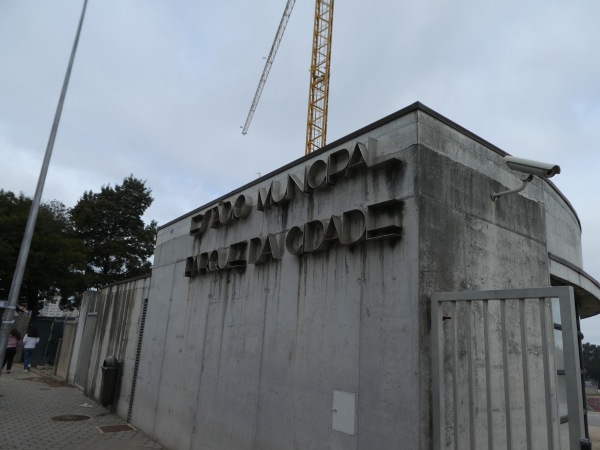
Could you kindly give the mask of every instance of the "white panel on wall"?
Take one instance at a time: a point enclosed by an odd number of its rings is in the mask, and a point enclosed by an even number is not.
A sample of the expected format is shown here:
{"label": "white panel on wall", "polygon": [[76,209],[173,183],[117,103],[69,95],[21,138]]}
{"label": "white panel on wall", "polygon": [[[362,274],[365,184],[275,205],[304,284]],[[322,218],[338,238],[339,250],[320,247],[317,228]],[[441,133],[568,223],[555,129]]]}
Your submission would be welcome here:
{"label": "white panel on wall", "polygon": [[355,421],[356,397],[355,393],[333,390],[333,397],[332,429],[338,431],[353,435],[355,434]]}

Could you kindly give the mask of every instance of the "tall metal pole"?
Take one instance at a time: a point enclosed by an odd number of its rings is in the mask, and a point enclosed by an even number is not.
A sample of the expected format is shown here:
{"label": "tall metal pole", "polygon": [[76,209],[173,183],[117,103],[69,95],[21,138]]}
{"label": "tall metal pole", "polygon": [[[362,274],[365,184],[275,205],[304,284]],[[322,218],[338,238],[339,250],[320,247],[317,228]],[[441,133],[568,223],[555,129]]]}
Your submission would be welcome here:
{"label": "tall metal pole", "polygon": [[87,5],[87,0],[84,0],[82,11],[63,84],[50,135],[34,198],[31,207],[16,266],[15,272],[12,281],[9,296],[0,329],[0,360],[4,361],[9,332],[14,322],[14,316],[30,247],[38,213],[43,189],[63,107],[72,68],[81,31]]}

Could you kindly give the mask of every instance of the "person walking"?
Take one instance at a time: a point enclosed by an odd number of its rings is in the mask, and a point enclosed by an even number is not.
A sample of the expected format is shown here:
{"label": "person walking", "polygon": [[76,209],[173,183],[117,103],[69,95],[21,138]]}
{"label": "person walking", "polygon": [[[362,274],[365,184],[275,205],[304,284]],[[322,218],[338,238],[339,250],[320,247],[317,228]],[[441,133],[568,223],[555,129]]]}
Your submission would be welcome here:
{"label": "person walking", "polygon": [[27,333],[23,339],[23,353],[24,371],[27,372],[30,370],[31,354],[39,341],[39,336],[36,329],[32,326],[30,326]]}
{"label": "person walking", "polygon": [[17,329],[13,328],[9,334],[4,360],[2,366],[2,370],[6,364],[7,368],[7,373],[11,373],[11,370],[14,358],[16,354],[17,347],[21,340],[21,334]]}

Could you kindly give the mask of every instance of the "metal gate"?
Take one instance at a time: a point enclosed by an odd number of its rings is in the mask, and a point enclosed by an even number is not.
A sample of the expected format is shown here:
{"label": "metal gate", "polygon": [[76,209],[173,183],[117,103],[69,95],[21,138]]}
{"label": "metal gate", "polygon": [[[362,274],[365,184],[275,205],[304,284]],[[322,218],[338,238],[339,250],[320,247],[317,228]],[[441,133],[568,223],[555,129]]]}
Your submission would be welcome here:
{"label": "metal gate", "polygon": [[583,409],[574,295],[571,286],[512,290],[440,293],[432,295],[432,376],[434,449],[529,449],[552,450],[579,449],[584,433]]}

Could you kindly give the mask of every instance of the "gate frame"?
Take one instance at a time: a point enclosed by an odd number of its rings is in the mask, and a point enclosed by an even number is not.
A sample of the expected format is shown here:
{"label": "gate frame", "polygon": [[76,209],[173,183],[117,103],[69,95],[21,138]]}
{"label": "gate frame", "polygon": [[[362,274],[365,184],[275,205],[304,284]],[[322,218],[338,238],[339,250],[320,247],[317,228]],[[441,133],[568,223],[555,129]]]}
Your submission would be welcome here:
{"label": "gate frame", "polygon": [[[442,438],[445,427],[445,397],[444,374],[444,345],[439,341],[443,334],[443,319],[440,308],[440,302],[458,301],[515,300],[536,298],[559,299],[563,341],[563,348],[566,380],[569,423],[569,436],[570,448],[574,450],[580,448],[580,441],[585,435],[585,428],[583,416],[583,403],[581,385],[581,377],[578,344],[577,321],[573,287],[569,286],[479,291],[463,291],[434,293],[431,297],[431,337],[433,417],[433,443],[436,450],[442,448]],[[553,372],[556,376],[556,367]]]}

